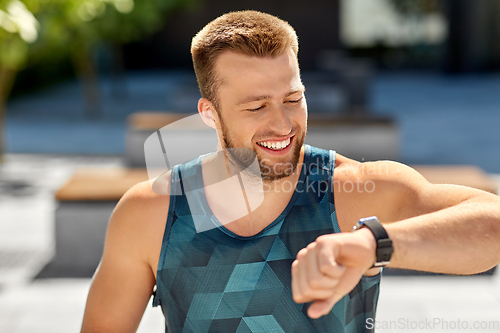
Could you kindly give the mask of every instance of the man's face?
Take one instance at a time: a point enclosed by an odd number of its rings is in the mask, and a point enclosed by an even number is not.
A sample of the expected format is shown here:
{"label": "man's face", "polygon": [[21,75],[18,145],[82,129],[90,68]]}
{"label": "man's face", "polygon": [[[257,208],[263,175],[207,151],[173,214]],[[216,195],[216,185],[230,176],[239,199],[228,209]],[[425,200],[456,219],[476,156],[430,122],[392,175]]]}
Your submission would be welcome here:
{"label": "man's face", "polygon": [[266,180],[275,180],[291,175],[296,168],[307,129],[307,108],[304,93],[304,87],[301,81],[297,59],[293,51],[289,51],[275,58],[268,57],[264,58],[244,55],[228,51],[220,55],[216,62],[215,68],[218,78],[222,82],[217,92],[219,110],[218,110],[220,130],[224,148],[246,148],[256,153],[260,164],[262,177]]}

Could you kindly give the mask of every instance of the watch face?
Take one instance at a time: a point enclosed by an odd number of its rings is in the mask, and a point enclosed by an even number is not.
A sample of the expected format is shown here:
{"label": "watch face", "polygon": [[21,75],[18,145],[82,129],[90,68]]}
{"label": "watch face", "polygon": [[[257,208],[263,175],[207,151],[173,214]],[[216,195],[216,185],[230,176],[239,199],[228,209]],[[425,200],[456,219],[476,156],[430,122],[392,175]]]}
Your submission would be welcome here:
{"label": "watch face", "polygon": [[354,226],[352,231],[354,231],[358,230],[364,226],[365,226],[364,221],[361,220],[357,222]]}

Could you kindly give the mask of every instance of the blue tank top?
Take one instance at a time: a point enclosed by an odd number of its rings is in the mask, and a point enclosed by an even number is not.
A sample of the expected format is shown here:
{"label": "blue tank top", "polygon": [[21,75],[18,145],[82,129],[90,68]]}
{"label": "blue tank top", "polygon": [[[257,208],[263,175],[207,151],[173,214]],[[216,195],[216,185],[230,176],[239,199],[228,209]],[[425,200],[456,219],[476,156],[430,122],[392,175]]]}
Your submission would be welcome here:
{"label": "blue tank top", "polygon": [[[279,217],[260,232],[250,237],[239,236],[222,226],[212,213],[205,197],[201,172],[202,157],[175,167],[172,171],[170,204],[158,267],[156,290],[152,306],[161,306],[166,322],[166,333],[191,332],[197,333],[210,332],[301,332],[372,332],[366,328],[368,318],[374,319],[379,292],[380,276],[364,277],[354,289],[334,306],[329,314],[318,319],[312,319],[307,316],[308,304],[298,304],[293,301],[291,289],[291,265],[299,251],[321,235],[340,232],[336,216],[333,195],[333,174],[335,153],[306,145],[304,160],[300,177],[290,201]],[[202,232],[196,232],[193,215],[197,221],[211,225]]]}

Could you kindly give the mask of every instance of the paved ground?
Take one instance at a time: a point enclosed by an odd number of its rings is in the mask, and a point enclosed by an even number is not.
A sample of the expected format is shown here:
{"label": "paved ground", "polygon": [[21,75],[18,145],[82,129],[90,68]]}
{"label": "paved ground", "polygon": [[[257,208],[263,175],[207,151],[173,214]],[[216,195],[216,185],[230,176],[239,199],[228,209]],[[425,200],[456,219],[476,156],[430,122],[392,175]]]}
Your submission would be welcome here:
{"label": "paved ground", "polygon": [[[121,166],[126,115],[139,109],[191,111],[194,90],[178,90],[175,81],[187,80],[185,75],[175,75],[139,73],[127,77],[129,94],[127,99],[114,100],[109,97],[109,84],[103,83],[104,98],[102,118],[95,120],[86,120],[81,104],[78,84],[72,83],[11,102],[7,124],[8,154],[4,165],[0,166],[0,333],[43,332],[78,332],[90,279],[54,279],[30,280],[53,253],[53,219],[54,209],[53,192],[80,166]],[[401,160],[414,164],[469,163],[478,165],[491,173],[500,174],[500,156],[498,148],[500,141],[500,76],[446,78],[435,75],[382,75],[375,80],[373,101],[375,112],[393,113],[401,126],[402,139]],[[430,331],[443,332],[456,331],[458,326],[471,332],[500,332],[500,271],[493,276],[473,277],[387,277],[383,279],[377,322],[378,332]],[[160,310],[148,308],[139,332],[161,332],[163,324]],[[71,153],[76,155],[58,155],[63,153]]]}
{"label": "paved ground", "polygon": [[[372,322],[378,332],[470,332],[500,332],[500,276],[488,277],[421,277],[415,278],[383,277],[376,321]],[[0,293],[0,333],[56,333],[79,332],[85,300],[90,284],[90,279],[53,279],[51,280],[38,280],[26,286],[18,287]],[[138,331],[142,333],[159,333],[164,331],[162,314],[159,309],[148,306]]]}
{"label": "paved ground", "polygon": [[[33,277],[53,253],[53,217],[55,205],[52,194],[78,166],[114,167],[121,164],[121,157],[83,156],[68,157],[52,155],[7,155],[6,162],[0,169],[0,333],[7,333],[61,333],[79,331],[86,297],[91,279],[43,279],[31,281]],[[413,276],[399,277],[391,276],[383,277],[377,322],[378,332],[430,331],[451,332],[457,329],[443,329],[448,327],[482,325],[483,329],[468,329],[472,332],[500,332],[500,270],[492,276],[471,277]],[[161,311],[157,308],[148,307],[138,332],[146,333],[163,332],[163,321]]]}

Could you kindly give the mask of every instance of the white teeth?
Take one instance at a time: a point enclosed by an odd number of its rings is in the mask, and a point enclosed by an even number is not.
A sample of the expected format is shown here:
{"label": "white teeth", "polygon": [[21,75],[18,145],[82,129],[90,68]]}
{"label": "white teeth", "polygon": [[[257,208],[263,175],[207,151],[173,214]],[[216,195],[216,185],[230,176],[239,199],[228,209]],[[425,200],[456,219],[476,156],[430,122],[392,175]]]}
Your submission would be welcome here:
{"label": "white teeth", "polygon": [[287,147],[290,143],[290,138],[280,142],[258,142],[258,144],[264,147],[275,150],[279,150]]}

